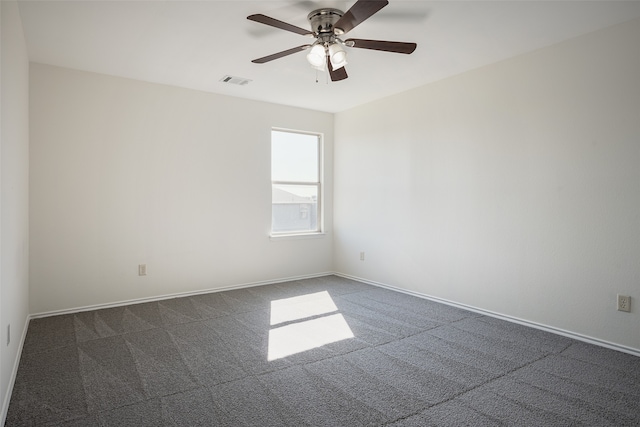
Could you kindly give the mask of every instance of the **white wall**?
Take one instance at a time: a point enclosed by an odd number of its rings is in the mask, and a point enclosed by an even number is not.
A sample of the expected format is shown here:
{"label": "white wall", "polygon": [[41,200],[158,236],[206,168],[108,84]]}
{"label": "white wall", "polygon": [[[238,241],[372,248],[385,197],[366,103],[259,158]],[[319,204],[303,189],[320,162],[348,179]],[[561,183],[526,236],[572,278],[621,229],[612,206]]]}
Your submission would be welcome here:
{"label": "white wall", "polygon": [[[29,66],[21,22],[16,2],[3,0],[0,4],[1,26],[1,42],[0,55],[1,59],[0,84],[1,103],[0,110],[0,182],[1,186],[0,209],[0,356],[0,395],[2,399],[2,408],[0,424],[4,425],[4,418],[10,397],[9,393],[14,379],[12,376],[19,359],[20,343],[25,330],[28,312],[28,255],[29,251],[28,220],[29,213],[28,198],[28,177],[29,171],[28,80]],[[7,344],[7,325],[11,325],[11,342]]]}
{"label": "white wall", "polygon": [[[331,232],[333,115],[32,63],[30,76],[31,172],[31,234],[30,305],[32,314],[176,293],[247,284],[332,271],[332,235],[314,239],[272,241],[268,238],[271,220],[270,153],[271,126],[324,133],[326,156],[326,227]],[[138,277],[138,264],[147,264],[148,276]]]}
{"label": "white wall", "polygon": [[[335,267],[338,272],[561,329],[640,351],[640,104],[640,20],[636,20],[335,115]],[[615,311],[616,293],[632,295],[632,314]],[[359,261],[360,251],[366,252],[366,261]]]}

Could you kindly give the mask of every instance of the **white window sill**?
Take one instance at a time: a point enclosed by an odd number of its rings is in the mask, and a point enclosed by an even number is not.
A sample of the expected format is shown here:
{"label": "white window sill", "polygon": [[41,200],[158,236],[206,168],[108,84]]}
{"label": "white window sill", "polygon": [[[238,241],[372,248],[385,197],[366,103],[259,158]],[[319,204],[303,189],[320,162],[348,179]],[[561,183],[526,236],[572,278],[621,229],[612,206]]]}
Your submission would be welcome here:
{"label": "white window sill", "polygon": [[310,239],[323,238],[326,233],[322,232],[315,232],[313,233],[306,233],[284,234],[273,234],[269,236],[271,241],[288,240]]}

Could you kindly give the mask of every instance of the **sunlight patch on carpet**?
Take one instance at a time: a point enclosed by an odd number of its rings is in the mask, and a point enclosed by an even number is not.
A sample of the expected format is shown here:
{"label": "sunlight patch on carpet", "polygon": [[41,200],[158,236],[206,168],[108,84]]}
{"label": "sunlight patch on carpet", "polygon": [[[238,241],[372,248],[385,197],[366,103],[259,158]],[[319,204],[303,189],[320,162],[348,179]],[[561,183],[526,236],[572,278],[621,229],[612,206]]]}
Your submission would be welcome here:
{"label": "sunlight patch on carpet", "polygon": [[338,311],[338,309],[327,291],[321,292],[272,301],[271,304],[271,318],[270,322],[271,326],[286,322],[298,320]]}
{"label": "sunlight patch on carpet", "polygon": [[336,313],[338,309],[327,291],[278,300],[271,301],[271,326],[288,323],[284,325],[269,330],[269,339],[267,360],[271,361],[306,351],[349,338],[355,338],[353,333],[342,314]]}
{"label": "sunlight patch on carpet", "polygon": [[312,349],[328,344],[346,339],[355,337],[341,313],[300,322],[273,329],[269,331],[268,361],[271,361]]}

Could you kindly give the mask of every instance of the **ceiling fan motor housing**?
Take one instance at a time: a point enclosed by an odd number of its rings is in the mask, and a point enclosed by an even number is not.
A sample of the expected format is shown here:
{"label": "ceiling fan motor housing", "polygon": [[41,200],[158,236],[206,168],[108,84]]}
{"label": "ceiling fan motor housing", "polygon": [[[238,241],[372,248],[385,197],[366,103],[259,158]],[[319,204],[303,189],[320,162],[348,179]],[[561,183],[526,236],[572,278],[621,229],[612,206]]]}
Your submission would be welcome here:
{"label": "ceiling fan motor housing", "polygon": [[324,42],[328,42],[332,41],[331,38],[335,37],[335,31],[334,24],[342,17],[344,13],[338,9],[328,8],[314,10],[310,13],[307,18],[310,23],[312,31]]}

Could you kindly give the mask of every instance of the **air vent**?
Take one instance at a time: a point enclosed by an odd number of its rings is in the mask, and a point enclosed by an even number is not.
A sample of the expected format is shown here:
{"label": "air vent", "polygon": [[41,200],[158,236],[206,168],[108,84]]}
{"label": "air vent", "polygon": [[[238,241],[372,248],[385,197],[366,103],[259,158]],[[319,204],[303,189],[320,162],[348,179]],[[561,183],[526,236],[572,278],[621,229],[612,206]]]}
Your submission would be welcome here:
{"label": "air vent", "polygon": [[234,76],[226,75],[219,81],[226,83],[234,84],[237,85],[244,86],[251,82],[253,80]]}

